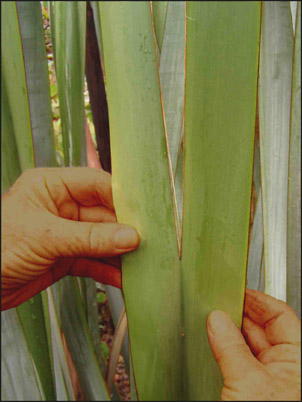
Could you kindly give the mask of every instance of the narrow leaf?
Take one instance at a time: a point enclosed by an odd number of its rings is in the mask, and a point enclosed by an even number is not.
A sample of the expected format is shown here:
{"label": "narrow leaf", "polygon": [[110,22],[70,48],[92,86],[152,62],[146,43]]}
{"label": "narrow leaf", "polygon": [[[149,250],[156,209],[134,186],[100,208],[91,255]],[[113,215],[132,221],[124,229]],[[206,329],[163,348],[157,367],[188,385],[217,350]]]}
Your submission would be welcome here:
{"label": "narrow leaf", "polygon": [[49,314],[51,326],[50,325],[51,331],[52,348],[54,359],[54,368],[57,398],[57,400],[76,400],[73,390],[69,371],[64,350],[59,324],[56,312],[52,290],[52,289],[48,287],[47,292]]}
{"label": "narrow leaf", "polygon": [[[105,289],[108,300],[110,311],[115,327],[117,326],[120,317],[125,306],[123,297],[122,292],[120,289],[107,285]],[[125,364],[126,371],[129,373],[130,371],[129,354],[129,350],[128,331],[126,331],[122,347],[122,352]]]}
{"label": "narrow leaf", "polygon": [[[1,363],[1,377],[2,381],[1,390],[1,400],[11,401],[24,400],[44,400],[44,397],[41,393],[38,383],[37,375],[34,368],[34,364],[31,358],[28,347],[25,340],[23,329],[15,308],[1,313]],[[16,344],[18,348],[18,353],[16,353]]]}
{"label": "narrow leaf", "polygon": [[288,164],[290,115],[292,70],[293,40],[293,34],[289,2],[263,2],[262,13],[261,45],[259,79],[259,106],[260,140],[261,172],[264,236],[265,284],[265,291],[272,296],[286,301],[286,258],[287,217]]}
{"label": "narrow leaf", "polygon": [[13,125],[20,165],[22,171],[34,167],[34,159],[30,115],[29,111],[27,87],[23,58],[23,54],[20,37],[20,31],[18,21],[16,6],[15,2],[3,2],[1,5],[1,42],[2,46],[1,51],[1,81],[5,84],[6,97],[9,107],[11,119]]}
{"label": "narrow leaf", "polygon": [[53,378],[51,367],[50,353],[47,335],[41,294],[37,294],[35,297],[17,307],[17,311],[21,320],[31,355],[35,363],[44,392],[47,399],[52,400],[55,398]]}
{"label": "narrow leaf", "polygon": [[87,322],[89,330],[92,340],[96,357],[101,368],[104,378],[106,374],[106,366],[102,356],[99,323],[99,314],[98,312],[97,301],[96,282],[92,279],[86,277],[85,282],[87,293],[86,291],[87,318]]}
{"label": "narrow leaf", "polygon": [[80,166],[83,154],[86,155],[86,148],[82,146],[85,138],[84,115],[84,99],[83,95],[84,81],[86,25],[86,3],[81,1],[77,2],[59,2],[53,3],[53,23],[51,27],[55,45],[54,49],[55,55],[55,64],[62,125],[64,156],[66,166]]}
{"label": "narrow leaf", "polygon": [[288,210],[287,245],[287,301],[301,318],[301,3],[298,1],[298,6],[296,24],[296,29],[294,53],[293,76],[291,104],[291,120],[290,143],[289,168]]}
{"label": "narrow leaf", "polygon": [[86,397],[89,400],[108,400],[109,398],[105,383],[96,357],[92,339],[89,330],[80,294],[78,287],[73,285],[77,278],[66,277],[61,285],[62,289],[61,298],[61,323],[64,334],[82,387]]}
{"label": "narrow leaf", "polygon": [[32,132],[35,154],[35,163],[36,167],[46,167],[55,166],[55,153],[50,98],[50,94],[47,63],[46,50],[44,39],[44,32],[42,18],[41,6],[39,2],[29,1],[28,2],[16,1],[19,21],[27,83],[28,95]]}
{"label": "narrow leaf", "polygon": [[260,191],[253,223],[251,238],[249,249],[248,261],[247,274],[247,288],[254,289],[258,289],[260,278],[261,267],[263,248],[263,235],[262,212],[262,206],[261,191]]}
{"label": "narrow leaf", "polygon": [[[262,208],[261,180],[260,163],[260,151],[258,143],[259,130],[256,129],[254,152],[254,166],[253,173],[254,193],[251,194],[254,199],[254,205],[256,209],[254,213],[249,246],[247,274],[247,288],[258,289],[261,273],[261,268],[263,253],[263,231]],[[256,122],[256,128],[257,126],[257,120]]]}
{"label": "narrow leaf", "polygon": [[[53,7],[53,16],[54,22],[52,26],[54,36],[56,57],[56,73],[61,112],[65,165],[81,165],[86,158],[86,135],[84,121],[84,100],[83,96],[84,82],[86,27],[86,2],[54,2]],[[86,397],[91,400],[108,399],[108,395],[95,352],[90,332],[88,328],[87,319],[88,308],[86,295],[87,291],[85,279],[70,281],[70,278],[64,278],[56,290],[56,298],[59,297],[60,303],[60,320],[70,353]],[[73,306],[72,312],[69,310]]]}
{"label": "narrow leaf", "polygon": [[90,1],[91,8],[93,9],[93,15],[95,26],[96,33],[97,37],[99,54],[100,54],[101,63],[103,71],[104,71],[104,64],[103,60],[104,60],[103,52],[102,35],[101,31],[100,20],[99,5],[97,1]]}
{"label": "narrow leaf", "polygon": [[8,98],[4,79],[1,73],[1,144],[2,148],[1,153],[2,156],[1,161],[1,167],[2,171],[1,180],[1,194],[3,195],[11,186],[21,174],[21,168],[20,166],[18,150],[14,133],[12,118],[8,101]]}

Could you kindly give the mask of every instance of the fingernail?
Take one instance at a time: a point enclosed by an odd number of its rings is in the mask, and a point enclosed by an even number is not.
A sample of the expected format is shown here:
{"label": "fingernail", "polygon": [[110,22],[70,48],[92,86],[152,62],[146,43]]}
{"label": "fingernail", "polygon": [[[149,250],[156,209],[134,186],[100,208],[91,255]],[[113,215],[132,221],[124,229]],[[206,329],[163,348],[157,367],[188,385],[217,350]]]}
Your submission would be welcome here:
{"label": "fingernail", "polygon": [[115,233],[114,238],[115,247],[118,249],[129,249],[137,246],[139,242],[139,238],[137,233],[136,230],[130,227],[126,227],[121,229],[120,229]]}
{"label": "fingernail", "polygon": [[226,313],[225,313],[221,311],[217,310],[210,313],[210,314],[207,321],[209,332],[210,330],[211,335],[219,334],[224,332],[228,329],[229,325]]}

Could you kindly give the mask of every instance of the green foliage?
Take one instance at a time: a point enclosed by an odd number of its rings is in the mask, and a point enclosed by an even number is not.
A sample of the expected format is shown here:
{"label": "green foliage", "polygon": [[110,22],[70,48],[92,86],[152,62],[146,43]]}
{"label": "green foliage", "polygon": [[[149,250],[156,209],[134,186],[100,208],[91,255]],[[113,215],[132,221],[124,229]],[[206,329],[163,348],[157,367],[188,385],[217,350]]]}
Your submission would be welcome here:
{"label": "green foliage", "polygon": [[104,303],[106,299],[106,297],[105,293],[98,293],[97,295],[97,299],[98,303]]}
{"label": "green foliage", "polygon": [[[132,399],[218,400],[222,379],[209,347],[205,327],[206,317],[212,309],[224,309],[240,327],[248,256],[248,284],[266,291],[289,302],[299,314],[301,250],[300,206],[301,120],[301,20],[301,7],[299,2],[294,37],[289,2],[263,2],[260,41],[260,2],[151,2],[97,2],[92,2],[97,37],[109,108],[113,174],[113,197],[119,221],[137,227],[141,237],[141,245],[137,251],[123,257],[123,288],[129,325]],[[6,191],[24,170],[35,166],[82,165],[86,164],[85,115],[95,141],[89,97],[85,83],[86,3],[80,2],[43,2],[42,10],[38,2],[2,2],[1,142],[2,146],[2,193]],[[66,278],[30,302],[3,314],[3,399],[68,400],[75,399],[61,334],[63,332],[85,396],[90,400],[110,400],[104,379],[106,364],[111,352],[99,336],[97,304],[108,300],[114,320],[118,320],[123,303],[121,293],[108,288],[107,295],[97,292],[93,281]],[[259,94],[260,148],[254,149],[254,141],[259,51],[260,55]],[[253,155],[254,160],[252,228],[250,222]],[[42,17],[49,26],[43,34]]]}
{"label": "green foliage", "polygon": [[[242,312],[247,245],[257,84],[258,45],[260,26],[260,4],[226,6],[203,3],[189,3],[187,23],[187,59],[186,82],[184,210],[182,262],[179,261],[171,196],[169,170],[152,28],[147,4],[134,5],[118,3],[105,3],[100,6],[111,129],[113,176],[113,192],[117,214],[120,221],[138,227],[142,241],[139,250],[123,258],[123,280],[129,326],[132,359],[139,399],[200,399],[218,397],[220,376],[206,340],[205,317],[214,308],[226,308],[239,326]],[[210,370],[205,370],[205,363],[212,366]],[[151,373],[149,362],[152,358],[153,364]],[[220,276],[224,279],[220,281],[214,279]],[[250,68],[242,69],[242,63]],[[135,67],[128,69],[130,62]],[[227,102],[230,95],[233,102]],[[135,181],[135,188],[129,184]]]}
{"label": "green foliage", "polygon": [[260,2],[245,3],[189,2],[187,10],[187,29],[184,152],[184,199],[182,261],[185,367],[184,377],[186,400],[219,400],[222,383],[222,378],[209,346],[206,330],[206,317],[212,311],[218,309],[227,311],[239,328],[241,324],[245,285],[254,143],[257,86],[258,48],[260,29]]}
{"label": "green foliage", "polygon": [[109,356],[109,349],[106,343],[102,341],[101,343],[101,347],[102,353],[104,357],[105,360],[108,360]]}

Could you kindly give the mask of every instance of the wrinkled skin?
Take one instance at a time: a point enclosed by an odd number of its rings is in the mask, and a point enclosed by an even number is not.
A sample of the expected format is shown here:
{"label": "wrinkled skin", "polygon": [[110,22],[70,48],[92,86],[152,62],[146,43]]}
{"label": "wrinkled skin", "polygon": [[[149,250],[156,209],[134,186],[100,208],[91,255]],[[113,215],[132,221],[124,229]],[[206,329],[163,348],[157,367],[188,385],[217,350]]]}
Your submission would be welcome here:
{"label": "wrinkled skin", "polygon": [[230,401],[265,400],[269,401],[284,400],[282,401],[301,400],[301,322],[291,308],[283,302],[269,296],[253,290],[247,290],[246,294],[242,329],[243,335],[235,325],[227,314],[221,311],[213,311],[208,317],[207,322],[208,338],[215,358],[220,368],[224,381],[224,385],[221,395],[221,400]]}
{"label": "wrinkled skin", "polygon": [[84,168],[42,168],[25,171],[2,198],[2,260],[1,283],[2,296],[1,301],[2,310],[17,306],[60,279],[67,275],[89,277],[105,284],[121,287],[121,270],[118,256],[137,248],[140,240],[136,230],[128,226],[117,223],[113,205],[111,186],[111,176],[100,169]]}

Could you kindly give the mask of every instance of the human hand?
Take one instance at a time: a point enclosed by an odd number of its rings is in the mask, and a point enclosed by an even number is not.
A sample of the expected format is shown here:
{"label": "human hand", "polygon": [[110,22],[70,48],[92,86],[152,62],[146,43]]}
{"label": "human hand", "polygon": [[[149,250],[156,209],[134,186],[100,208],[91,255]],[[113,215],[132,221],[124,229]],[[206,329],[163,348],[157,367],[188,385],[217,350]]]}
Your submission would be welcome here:
{"label": "human hand", "polygon": [[105,284],[121,287],[121,271],[119,267],[119,255],[136,249],[140,241],[137,232],[129,226],[116,223],[111,190],[111,178],[109,174],[99,169],[85,168],[39,168],[26,171],[2,198],[2,236],[1,309],[3,310],[17,306],[54,283],[66,275],[89,277]]}
{"label": "human hand", "polygon": [[246,295],[242,330],[244,338],[227,313],[220,311],[215,311],[209,314],[207,321],[208,338],[215,358],[220,368],[224,381],[224,385],[221,395],[222,400],[242,401],[253,400],[269,400],[273,401],[280,400],[301,400],[301,322],[291,308],[285,303],[274,298],[256,291],[246,289]]}

